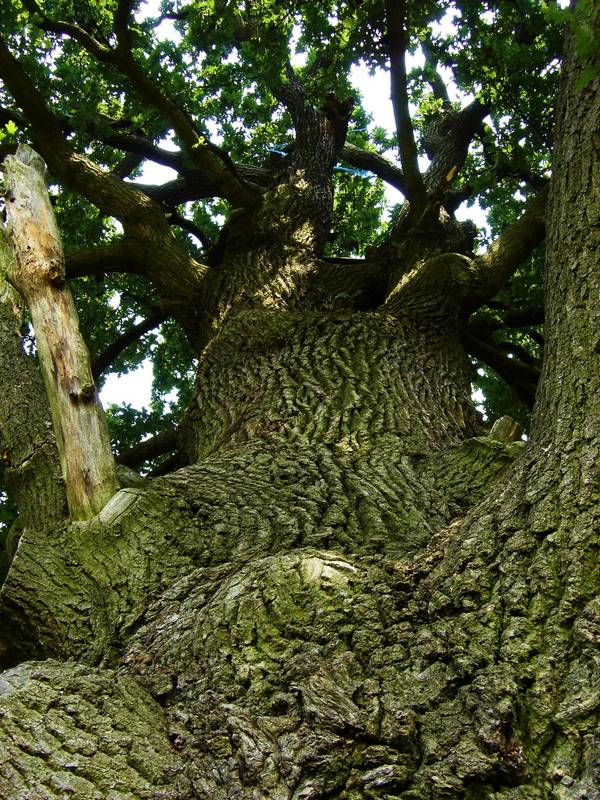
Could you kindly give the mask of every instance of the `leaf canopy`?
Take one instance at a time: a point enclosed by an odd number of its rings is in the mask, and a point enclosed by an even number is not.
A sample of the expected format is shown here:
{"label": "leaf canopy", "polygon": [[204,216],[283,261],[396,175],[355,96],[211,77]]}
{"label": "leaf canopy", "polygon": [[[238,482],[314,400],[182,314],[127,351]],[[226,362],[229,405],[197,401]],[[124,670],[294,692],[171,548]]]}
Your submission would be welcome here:
{"label": "leaf canopy", "polygon": [[[0,34],[60,124],[70,147],[106,170],[143,185],[156,182],[150,164],[173,168],[167,212],[181,221],[176,238],[191,256],[203,262],[233,209],[224,192],[176,193],[174,180],[194,173],[193,153],[165,110],[119,62],[119,20],[132,13],[124,38],[145,79],[200,132],[197,147],[209,140],[239,168],[260,169],[278,162],[294,145],[293,122],[278,93],[291,63],[310,103],[319,109],[329,95],[355,98],[346,141],[368,154],[382,154],[397,163],[396,131],[383,129],[367,112],[361,91],[368,92],[367,71],[390,71],[384,0],[356,0],[315,2],[266,0],[162,0],[160,4],[114,0],[2,0]],[[469,0],[434,2],[406,2],[409,102],[421,164],[427,163],[426,135],[432,122],[451,107],[456,111],[476,98],[490,110],[472,141],[466,160],[451,188],[464,199],[458,216],[468,219],[469,207],[478,206],[487,214],[487,226],[476,233],[479,246],[484,247],[522,213],[529,198],[549,177],[555,95],[560,67],[562,29],[572,13],[544,0]],[[151,358],[155,380],[150,409],[138,412],[128,404],[107,409],[115,444],[121,451],[173,424],[192,393],[194,352],[173,319],[162,319],[117,354],[99,378],[100,385],[109,370],[127,374]],[[72,281],[82,328],[94,360],[160,308],[157,293],[145,276],[109,269]],[[533,367],[539,367],[543,342],[543,296],[540,273],[543,254],[538,251],[525,262],[493,301],[477,310],[477,330],[491,348]],[[333,174],[335,193],[332,228],[325,255],[330,258],[361,257],[385,237],[400,209],[387,199],[383,178],[350,164],[343,155]],[[51,191],[67,254],[123,241],[121,226],[111,216],[51,175]],[[527,425],[528,415],[524,392],[507,385],[481,353],[474,357],[473,384],[484,393],[483,409],[490,419],[507,413]],[[0,151],[10,153],[18,142],[31,140],[33,122],[5,83],[0,84]],[[586,20],[591,0],[580,3],[575,34],[586,65],[581,82],[596,74],[599,46]],[[3,506],[0,527],[7,528],[11,513]],[[390,102],[387,93],[377,99],[383,108]],[[166,196],[166,189],[154,187],[154,197]]]}

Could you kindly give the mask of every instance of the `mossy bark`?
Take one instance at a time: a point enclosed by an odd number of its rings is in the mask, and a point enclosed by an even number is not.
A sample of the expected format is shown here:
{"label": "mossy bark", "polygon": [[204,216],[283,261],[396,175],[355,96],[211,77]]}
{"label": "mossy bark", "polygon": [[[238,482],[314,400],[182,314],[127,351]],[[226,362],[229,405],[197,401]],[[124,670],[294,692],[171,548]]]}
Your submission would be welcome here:
{"label": "mossy bark", "polygon": [[[311,278],[321,267],[313,249],[318,203],[307,228],[295,219],[305,185],[297,173],[249,219],[239,219],[225,244],[226,258],[201,298],[213,315],[202,335],[209,341],[199,364],[197,393],[182,430],[190,466],[113,496],[98,516],[41,535],[25,532],[2,593],[4,640],[14,648],[8,669],[0,686],[0,793],[7,798],[192,798],[453,798],[509,800],[589,800],[598,796],[600,746],[598,666],[600,615],[597,569],[599,500],[598,351],[598,159],[593,150],[600,112],[598,80],[577,94],[575,59],[568,57],[561,94],[546,278],[548,346],[533,435],[527,446],[482,435],[469,403],[469,372],[460,341],[461,318],[445,289],[470,279],[461,258],[441,259],[430,248],[393,287],[393,302],[377,311],[321,307]],[[575,135],[580,159],[570,158],[569,143]]]}

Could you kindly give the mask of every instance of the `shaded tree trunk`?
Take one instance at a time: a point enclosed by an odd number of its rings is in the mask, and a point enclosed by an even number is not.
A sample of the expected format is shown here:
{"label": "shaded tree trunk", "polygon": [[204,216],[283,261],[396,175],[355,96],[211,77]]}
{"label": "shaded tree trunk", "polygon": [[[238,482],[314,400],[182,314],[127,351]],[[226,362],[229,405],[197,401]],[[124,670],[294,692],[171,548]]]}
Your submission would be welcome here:
{"label": "shaded tree trunk", "polygon": [[[196,396],[181,431],[190,466],[139,487],[118,492],[95,519],[50,529],[26,529],[2,592],[7,667],[1,686],[0,790],[6,798],[376,798],[597,798],[600,750],[598,726],[598,429],[598,231],[597,134],[600,110],[598,81],[577,93],[575,57],[566,60],[558,114],[558,136],[549,214],[546,360],[528,447],[481,435],[469,401],[469,368],[460,338],[465,303],[486,281],[460,251],[455,228],[438,222],[405,245],[382,307],[359,311],[330,296],[331,277],[317,255],[327,226],[328,193],[301,160],[328,136],[313,118],[314,142],[251,214],[234,219],[222,244],[226,256],[203,290],[202,307],[211,311],[199,337],[208,342],[200,362]],[[361,279],[348,275],[349,292],[359,298]],[[318,154],[329,164],[333,151],[323,145]]]}

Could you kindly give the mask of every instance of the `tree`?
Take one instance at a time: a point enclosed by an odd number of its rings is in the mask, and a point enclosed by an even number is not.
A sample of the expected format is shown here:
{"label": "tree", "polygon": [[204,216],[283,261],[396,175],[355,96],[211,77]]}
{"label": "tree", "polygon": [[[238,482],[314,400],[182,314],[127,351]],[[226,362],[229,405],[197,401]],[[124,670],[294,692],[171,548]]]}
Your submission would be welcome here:
{"label": "tree", "polygon": [[[147,474],[118,471],[122,486],[99,511],[75,503],[64,435],[52,436],[52,369],[45,372],[47,392],[15,329],[21,298],[2,284],[0,423],[7,487],[19,511],[9,537],[18,544],[2,588],[1,790],[7,798],[499,798],[515,800],[599,797],[598,660],[598,456],[599,130],[598,9],[583,0],[570,13],[526,3],[458,3],[453,33],[434,32],[447,4],[364,1],[331,4],[163,3],[162,19],[174,19],[182,41],[161,40],[128,0],[75,3],[20,0],[2,14],[0,51],[5,151],[29,141],[48,164],[67,269],[96,372],[139,362],[143,344],[124,362],[127,347],[160,324],[158,387],[166,393],[197,358],[195,382],[183,388],[179,421],[160,404],[140,420],[130,410],[110,415],[122,462]],[[355,131],[368,121],[348,83],[349,66],[362,58],[370,66],[389,65],[399,165],[376,151],[389,145],[383,132]],[[487,381],[489,408],[501,409],[500,377],[524,405],[535,400],[528,443],[514,442],[515,425],[506,419],[488,432],[471,404],[472,355]],[[489,207],[495,239],[476,252],[473,227],[455,219],[458,206],[473,196]],[[378,215],[382,184],[335,168],[340,163],[394,184],[407,198],[385,226]],[[145,158],[176,168],[178,178],[159,187],[130,182]],[[449,102],[442,65],[478,97],[460,107]],[[557,103],[553,110],[562,24],[569,27]],[[425,66],[407,74],[406,56],[420,45]],[[81,379],[72,403],[94,402],[89,382]],[[24,264],[31,255],[13,228],[14,256]],[[290,40],[307,53],[305,66],[290,64]],[[542,316],[538,247],[546,236]],[[3,269],[20,288],[10,252],[3,247]],[[63,292],[61,264],[46,279]],[[21,283],[35,328],[34,293]],[[211,143],[209,120],[216,121],[223,142]],[[132,435],[153,431],[157,437],[133,446]],[[106,300],[119,291],[121,319]],[[550,146],[555,153],[549,190],[547,172]],[[12,182],[6,206],[20,199]]]}

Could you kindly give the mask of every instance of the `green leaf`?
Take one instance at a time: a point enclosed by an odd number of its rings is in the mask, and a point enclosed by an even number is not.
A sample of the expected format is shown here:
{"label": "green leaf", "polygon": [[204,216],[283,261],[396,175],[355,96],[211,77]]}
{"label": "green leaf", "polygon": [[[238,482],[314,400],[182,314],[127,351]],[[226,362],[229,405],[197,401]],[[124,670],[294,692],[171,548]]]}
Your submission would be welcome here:
{"label": "green leaf", "polygon": [[576,86],[577,90],[581,91],[592,81],[597,77],[600,76],[600,65],[589,65],[582,70],[576,81]]}

